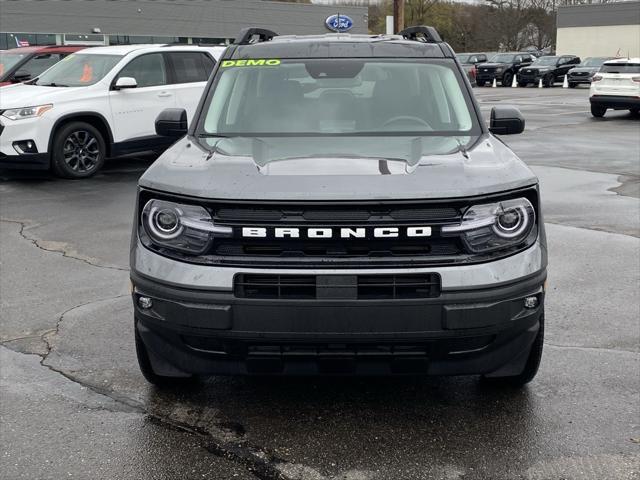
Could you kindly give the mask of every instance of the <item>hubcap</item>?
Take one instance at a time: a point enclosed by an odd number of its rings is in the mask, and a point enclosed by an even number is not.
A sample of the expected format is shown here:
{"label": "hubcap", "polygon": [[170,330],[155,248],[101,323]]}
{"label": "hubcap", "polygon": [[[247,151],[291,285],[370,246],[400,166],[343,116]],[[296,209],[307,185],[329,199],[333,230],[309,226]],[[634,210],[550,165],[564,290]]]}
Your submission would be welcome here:
{"label": "hubcap", "polygon": [[88,131],[80,130],[71,133],[65,140],[63,150],[64,159],[67,165],[74,171],[80,173],[85,173],[94,169],[97,165],[101,154],[98,141],[96,137]]}

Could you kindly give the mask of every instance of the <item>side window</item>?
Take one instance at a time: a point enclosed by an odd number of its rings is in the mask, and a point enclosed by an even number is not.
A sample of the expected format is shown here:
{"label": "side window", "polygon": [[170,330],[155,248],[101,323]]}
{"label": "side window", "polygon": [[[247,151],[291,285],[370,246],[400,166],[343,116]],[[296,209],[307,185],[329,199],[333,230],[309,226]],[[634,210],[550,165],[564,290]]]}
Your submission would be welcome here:
{"label": "side window", "polygon": [[482,55],[478,56],[478,62],[480,63],[484,62],[487,62],[487,58],[486,55]]}
{"label": "side window", "polygon": [[59,61],[64,56],[60,54],[42,54],[34,57],[21,66],[19,69],[21,72],[23,70],[30,73],[32,78],[36,77]]}
{"label": "side window", "polygon": [[515,58],[515,63],[518,64],[522,63],[523,61],[523,57],[521,55],[517,55]]}
{"label": "side window", "polygon": [[469,60],[469,63],[474,64],[478,62],[478,57],[474,56],[471,56]]}
{"label": "side window", "polygon": [[175,78],[174,83],[182,83],[203,82],[208,80],[210,74],[213,69],[214,62],[207,54],[199,52],[173,52],[168,54],[173,67]]}
{"label": "side window", "polygon": [[167,84],[166,77],[166,71],[163,57],[161,53],[155,53],[142,55],[134,59],[121,70],[117,78],[124,77],[134,77],[139,88],[163,85]]}

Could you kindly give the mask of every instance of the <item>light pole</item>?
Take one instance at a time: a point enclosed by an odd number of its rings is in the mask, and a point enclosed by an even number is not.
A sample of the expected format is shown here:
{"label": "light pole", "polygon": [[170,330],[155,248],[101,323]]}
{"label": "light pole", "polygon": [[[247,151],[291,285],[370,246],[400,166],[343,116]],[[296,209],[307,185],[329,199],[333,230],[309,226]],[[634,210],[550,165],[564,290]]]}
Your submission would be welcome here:
{"label": "light pole", "polygon": [[394,30],[394,33],[398,33],[404,29],[404,0],[394,0],[393,5]]}

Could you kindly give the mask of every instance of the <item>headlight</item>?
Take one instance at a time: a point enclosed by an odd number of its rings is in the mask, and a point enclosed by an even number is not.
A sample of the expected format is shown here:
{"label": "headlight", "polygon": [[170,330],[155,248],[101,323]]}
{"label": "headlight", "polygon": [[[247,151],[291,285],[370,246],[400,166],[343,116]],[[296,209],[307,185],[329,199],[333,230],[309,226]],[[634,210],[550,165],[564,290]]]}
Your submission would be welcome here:
{"label": "headlight", "polygon": [[204,208],[197,206],[180,204],[156,199],[147,201],[142,211],[141,220],[142,227],[144,231],[154,245],[196,255],[204,253],[215,236],[229,236],[233,233],[231,228],[214,225],[211,216]]}
{"label": "headlight", "polygon": [[442,227],[442,236],[461,235],[466,246],[472,253],[484,253],[528,243],[529,240],[535,240],[536,231],[533,230],[536,225],[536,219],[534,207],[527,198],[520,198],[490,204],[476,205],[471,207],[465,212],[461,224]]}
{"label": "headlight", "polygon": [[12,120],[17,120],[38,117],[45,113],[47,111],[53,108],[53,104],[48,104],[44,105],[19,108],[5,110],[1,115]]}

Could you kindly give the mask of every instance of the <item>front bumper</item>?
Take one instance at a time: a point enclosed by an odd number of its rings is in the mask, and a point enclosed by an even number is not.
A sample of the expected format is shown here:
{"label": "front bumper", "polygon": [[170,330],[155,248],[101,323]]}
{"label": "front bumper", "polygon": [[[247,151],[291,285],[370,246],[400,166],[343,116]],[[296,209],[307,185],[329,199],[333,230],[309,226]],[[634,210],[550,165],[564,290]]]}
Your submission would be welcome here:
{"label": "front bumper", "polygon": [[[0,121],[0,169],[13,169],[46,170],[50,168],[50,153],[48,153],[49,132],[51,131],[51,119],[46,118],[46,114],[41,117],[13,121],[3,117]],[[28,140],[33,141],[38,153],[20,153],[14,146],[14,142],[25,141]]]}
{"label": "front bumper", "polygon": [[636,109],[640,108],[640,97],[608,95],[592,95],[590,98],[591,105],[615,109]]}
{"label": "front bumper", "polygon": [[[180,376],[192,374],[261,374],[284,375],[347,374],[363,375],[382,374],[410,374],[455,375],[460,374],[515,375],[521,372],[540,325],[543,312],[545,267],[538,265],[538,269],[523,277],[489,285],[446,287],[444,275],[442,293],[434,298],[391,300],[275,300],[236,298],[231,290],[216,290],[172,285],[150,278],[132,267],[133,296],[136,328],[148,351],[154,369],[159,375]],[[540,303],[535,309],[524,308],[524,297],[536,296]],[[150,309],[141,309],[137,301],[140,296],[151,297],[153,305]],[[465,267],[457,267],[463,277]]]}
{"label": "front bumper", "polygon": [[499,72],[499,73],[494,71],[490,72],[481,72],[479,69],[476,74],[476,81],[485,82],[491,82],[495,79],[499,81],[501,80],[504,73],[505,72]]}
{"label": "front bumper", "polygon": [[576,75],[568,74],[567,78],[569,83],[578,84],[591,84],[592,76],[593,78],[594,74],[584,75]]}

